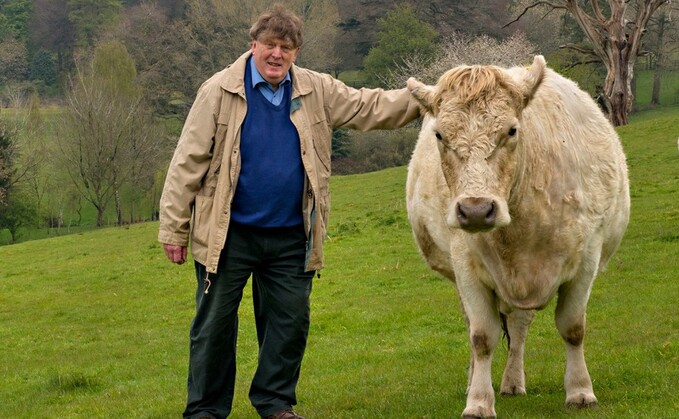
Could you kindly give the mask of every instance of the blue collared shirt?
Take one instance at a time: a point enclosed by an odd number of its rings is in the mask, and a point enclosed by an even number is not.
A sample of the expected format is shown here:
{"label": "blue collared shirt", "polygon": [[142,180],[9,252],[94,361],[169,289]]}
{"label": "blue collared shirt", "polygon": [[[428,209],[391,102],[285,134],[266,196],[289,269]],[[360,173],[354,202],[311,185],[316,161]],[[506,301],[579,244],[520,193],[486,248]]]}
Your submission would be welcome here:
{"label": "blue collared shirt", "polygon": [[273,86],[263,78],[256,68],[252,57],[250,57],[250,64],[252,80],[252,84],[258,91],[262,93],[264,97],[274,105],[279,105],[284,97],[284,92],[283,85],[291,82],[290,72],[287,73],[283,81],[279,84],[278,89],[274,90]]}

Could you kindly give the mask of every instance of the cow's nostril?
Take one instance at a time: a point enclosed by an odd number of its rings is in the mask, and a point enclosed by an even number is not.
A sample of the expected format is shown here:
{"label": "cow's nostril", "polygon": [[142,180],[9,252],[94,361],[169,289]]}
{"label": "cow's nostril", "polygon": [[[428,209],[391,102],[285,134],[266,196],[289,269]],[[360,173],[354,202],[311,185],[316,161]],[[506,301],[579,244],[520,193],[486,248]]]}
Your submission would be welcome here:
{"label": "cow's nostril", "polygon": [[464,209],[460,202],[459,204],[458,202],[456,210],[457,212],[457,217],[461,224],[466,223],[468,219]]}
{"label": "cow's nostril", "polygon": [[495,222],[496,214],[496,206],[494,201],[491,201],[490,206],[490,208],[487,213],[485,218],[487,223],[491,224]]}

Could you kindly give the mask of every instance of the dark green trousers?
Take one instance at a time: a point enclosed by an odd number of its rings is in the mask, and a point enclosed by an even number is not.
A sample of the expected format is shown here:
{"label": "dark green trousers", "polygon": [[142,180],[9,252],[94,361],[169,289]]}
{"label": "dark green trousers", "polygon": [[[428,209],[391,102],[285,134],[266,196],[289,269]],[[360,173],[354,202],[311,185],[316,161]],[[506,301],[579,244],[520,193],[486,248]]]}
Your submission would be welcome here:
{"label": "dark green trousers", "polygon": [[295,390],[307,341],[310,319],[309,297],[311,292],[313,272],[304,272],[306,237],[302,226],[293,228],[261,229],[232,224],[219,263],[217,275],[209,275],[209,289],[204,266],[196,262],[196,271],[198,283],[196,295],[196,315],[191,325],[187,407],[184,413],[185,418],[211,417],[224,419],[231,412],[236,372],[236,348],[238,324],[238,309],[246,283],[252,275],[253,301],[259,349],[258,366],[252,381],[249,395],[251,402],[261,416],[265,417],[283,409],[289,408],[297,403]]}

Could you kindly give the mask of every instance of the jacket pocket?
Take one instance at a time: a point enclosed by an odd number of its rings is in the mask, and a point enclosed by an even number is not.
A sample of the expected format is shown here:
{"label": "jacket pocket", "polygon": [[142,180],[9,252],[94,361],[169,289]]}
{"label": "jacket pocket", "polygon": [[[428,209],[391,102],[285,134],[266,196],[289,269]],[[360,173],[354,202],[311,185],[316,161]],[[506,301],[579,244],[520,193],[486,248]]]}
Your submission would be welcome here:
{"label": "jacket pocket", "polygon": [[331,133],[325,119],[317,122],[312,125],[313,144],[315,152],[315,172],[317,177],[318,187],[318,195],[316,198],[316,202],[321,224],[324,230],[328,223],[330,204],[330,199],[329,184],[331,172]]}
{"label": "jacket pocket", "polygon": [[209,237],[211,229],[210,226],[211,215],[213,206],[213,197],[198,195],[195,200],[194,211],[194,218],[192,228],[192,245],[207,247],[209,242]]}
{"label": "jacket pocket", "polygon": [[219,175],[222,165],[222,160],[224,152],[226,134],[228,130],[228,126],[226,123],[226,118],[224,118],[220,115],[215,135],[213,139],[213,144],[211,152],[212,155],[210,165],[203,184],[203,189],[200,194],[210,196],[214,196],[215,191]]}
{"label": "jacket pocket", "polygon": [[315,151],[317,163],[317,169],[320,175],[327,179],[330,175],[331,169],[331,134],[325,120],[312,125],[313,146]]}

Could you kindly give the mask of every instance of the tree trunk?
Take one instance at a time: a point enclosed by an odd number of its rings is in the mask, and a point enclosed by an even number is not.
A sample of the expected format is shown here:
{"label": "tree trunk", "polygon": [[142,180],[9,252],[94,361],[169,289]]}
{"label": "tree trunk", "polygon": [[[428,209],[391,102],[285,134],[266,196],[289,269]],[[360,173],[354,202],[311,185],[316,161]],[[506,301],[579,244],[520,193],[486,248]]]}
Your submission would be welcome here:
{"label": "tree trunk", "polygon": [[661,15],[658,21],[658,29],[655,61],[653,67],[653,83],[651,100],[651,104],[656,105],[660,105],[660,97],[661,83],[663,68],[663,62],[664,58],[663,53],[664,29],[667,22],[664,15]]}
{"label": "tree trunk", "polygon": [[610,104],[609,119],[614,126],[626,125],[628,121],[628,114],[632,107],[633,97],[631,86],[631,81],[633,77],[633,70],[637,52],[631,55],[630,46],[624,24],[624,7],[613,11],[607,26],[608,39],[605,45],[606,57],[609,61],[606,65],[608,70],[604,88],[604,93]]}
{"label": "tree trunk", "polygon": [[641,46],[641,39],[646,29],[648,21],[655,11],[669,0],[645,0],[636,2],[636,16],[631,20],[625,15],[628,2],[620,0],[608,0],[610,16],[605,16],[598,2],[592,1],[592,14],[588,15],[577,0],[565,0],[565,7],[574,17],[587,36],[592,45],[591,53],[597,56],[605,65],[607,69],[607,74],[603,91],[605,106],[609,110],[608,115],[609,119],[614,126],[626,125],[628,121],[628,114],[632,108],[634,95],[632,89],[632,82],[634,75],[634,65]]}
{"label": "tree trunk", "polygon": [[118,226],[121,226],[123,223],[122,211],[122,207],[119,190],[116,189],[114,196],[115,196],[116,216],[116,221]]}
{"label": "tree trunk", "polygon": [[99,206],[95,206],[97,210],[97,218],[96,225],[97,227],[101,227],[104,226],[104,207]]}

